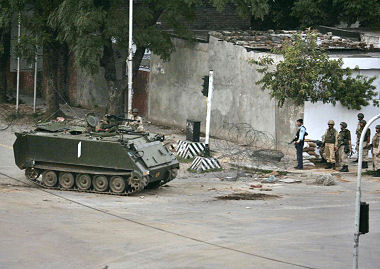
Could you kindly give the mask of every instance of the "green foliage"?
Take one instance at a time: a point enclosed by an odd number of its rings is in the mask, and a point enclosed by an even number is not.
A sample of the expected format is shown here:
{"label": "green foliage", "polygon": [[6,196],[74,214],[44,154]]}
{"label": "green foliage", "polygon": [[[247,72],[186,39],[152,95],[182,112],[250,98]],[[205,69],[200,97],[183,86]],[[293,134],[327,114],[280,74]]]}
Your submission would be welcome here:
{"label": "green foliage", "polygon": [[280,0],[267,1],[269,7],[264,16],[252,20],[252,25],[256,30],[279,29],[294,29],[320,25],[333,26],[337,25],[343,22],[350,25],[359,20],[360,26],[371,27],[380,26],[380,0]]}
{"label": "green foliage", "polygon": [[[49,24],[57,29],[59,40],[67,42],[73,51],[80,66],[92,73],[97,72],[102,55],[103,48],[111,38],[116,48],[124,50],[128,48],[128,1],[118,0],[103,1],[83,0],[62,0],[61,4],[49,17]],[[174,48],[171,38],[171,34],[190,40],[194,37],[185,24],[195,19],[196,8],[202,5],[206,0],[144,0],[134,5],[133,40],[137,47],[148,49],[167,61]],[[210,0],[218,9],[223,9],[226,3],[236,3],[241,15],[251,14],[256,17],[261,17],[268,12],[267,0]],[[173,32],[164,31],[156,24],[158,20],[162,21],[168,30],[172,28]]]}
{"label": "green foliage", "polygon": [[369,26],[380,25],[380,0],[300,0],[295,0],[291,15],[299,20],[300,24],[305,27],[321,25],[328,25],[332,26],[344,22],[350,24],[360,21],[361,26]]}
{"label": "green foliage", "polygon": [[15,54],[22,57],[28,61],[33,63],[36,51],[38,47],[49,45],[52,43],[56,42],[55,32],[49,26],[47,22],[49,16],[54,9],[57,8],[61,0],[15,0],[11,1],[7,0],[0,0],[0,29],[2,29],[10,31],[12,21],[16,23],[19,17],[22,30],[19,43],[15,43]]}
{"label": "green foliage", "polygon": [[270,2],[272,2],[273,1],[265,0],[210,0],[214,5],[216,7],[220,10],[224,8],[226,4],[231,3],[236,4],[239,14],[243,16],[247,16],[250,15],[257,19],[263,19],[265,15],[269,13],[270,6]]}
{"label": "green foliage", "polygon": [[354,71],[349,68],[342,68],[343,64],[342,59],[335,60],[331,60],[325,51],[318,47],[316,40],[317,35],[309,31],[306,36],[296,35],[290,40],[285,41],[280,48],[274,49],[272,53],[281,54],[285,58],[273,67],[274,59],[270,56],[262,57],[257,61],[251,60],[251,63],[258,65],[257,70],[263,74],[263,78],[256,83],[261,84],[264,90],[266,89],[270,91],[270,96],[278,101],[278,105],[282,106],[286,100],[292,100],[298,105],[303,105],[305,101],[309,101],[313,103],[320,101],[324,103],[331,103],[335,105],[338,101],[344,106],[350,109],[361,109],[361,107],[369,105],[371,101],[374,105],[378,106],[378,100],[373,98],[377,97],[376,87],[371,84],[375,79],[375,77],[370,78],[360,75],[354,75]]}
{"label": "green foliage", "polygon": [[[103,1],[81,0],[63,0],[59,7],[49,18],[50,24],[58,30],[58,38],[70,44],[72,50],[75,54],[79,65],[92,73],[97,72],[102,55],[104,46],[108,46],[111,39],[115,48],[122,49],[128,49],[128,2],[119,0]],[[194,6],[197,1],[183,0],[184,1],[172,0],[163,0],[159,1],[147,0],[134,6],[134,25],[133,40],[137,47],[147,48],[165,59],[167,59],[174,48],[170,38],[170,33],[160,30],[156,23],[160,18],[166,22],[168,26],[173,28],[174,33],[183,37],[191,37],[190,32],[187,31],[184,25],[180,20],[182,18],[191,19],[194,14]]]}
{"label": "green foliage", "polygon": [[252,18],[251,23],[255,30],[281,29],[295,29],[299,27],[299,23],[298,18],[294,17],[295,16],[290,16],[295,0],[282,0],[280,1],[269,1],[269,9],[267,14],[262,18]]}

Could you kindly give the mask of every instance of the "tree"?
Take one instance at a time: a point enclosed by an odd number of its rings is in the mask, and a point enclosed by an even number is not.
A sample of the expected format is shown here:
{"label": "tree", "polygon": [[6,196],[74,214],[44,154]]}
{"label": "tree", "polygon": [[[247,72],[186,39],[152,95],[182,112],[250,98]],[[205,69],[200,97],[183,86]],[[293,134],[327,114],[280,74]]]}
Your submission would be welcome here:
{"label": "tree", "polygon": [[271,56],[263,57],[256,61],[252,60],[250,62],[258,65],[257,70],[263,74],[263,78],[256,83],[262,86],[262,90],[269,90],[270,96],[278,101],[278,105],[282,106],[286,100],[292,100],[298,105],[303,105],[305,101],[331,103],[335,105],[338,101],[344,106],[350,109],[361,109],[361,107],[369,105],[371,101],[374,105],[378,106],[378,100],[373,98],[377,96],[376,87],[371,84],[375,79],[375,77],[369,78],[359,74],[354,76],[353,72],[358,70],[353,70],[349,68],[343,68],[343,63],[342,59],[334,60],[330,59],[327,53],[316,44],[317,37],[315,33],[309,31],[305,37],[299,35],[294,35],[292,39],[283,42],[281,47],[273,50],[274,53],[283,55],[283,60],[273,66],[274,61]]}
{"label": "tree", "polygon": [[295,0],[293,6],[291,15],[299,20],[301,26],[305,27],[321,25],[334,26],[342,22],[346,23],[350,25],[359,20],[361,26],[369,26],[371,27],[380,25],[380,1],[378,0],[323,0]]}
{"label": "tree", "polygon": [[275,0],[268,3],[269,9],[267,13],[264,17],[260,18],[252,18],[251,22],[252,26],[255,30],[282,29],[295,29],[299,28],[299,19],[296,17],[291,15],[295,0],[284,0],[278,1]]}
{"label": "tree", "polygon": [[[77,62],[80,67],[92,74],[98,72],[99,66],[103,66],[110,96],[107,112],[120,115],[122,107],[122,96],[126,86],[126,79],[124,71],[122,77],[117,77],[115,55],[119,50],[128,50],[128,0],[64,0],[56,11],[50,17],[50,23],[58,32],[59,40],[67,42],[75,56]],[[145,0],[136,2],[134,7],[133,40],[136,46],[136,51],[133,58],[133,78],[135,78],[146,48],[167,60],[174,48],[171,38],[171,34],[191,40],[193,35],[186,26],[186,22],[195,19],[196,7],[202,4],[203,0]],[[268,10],[267,0],[242,0],[238,1],[214,0],[213,4],[221,10],[227,2],[236,2],[242,15],[250,12],[257,17],[262,17]],[[157,24],[158,20],[162,20],[168,29],[172,29],[172,34],[166,29],[161,29]]]}
{"label": "tree", "polygon": [[20,38],[20,42],[15,47],[15,54],[33,63],[37,47],[43,47],[44,61],[44,74],[45,96],[47,107],[46,114],[50,117],[62,115],[59,105],[59,96],[60,96],[58,83],[60,75],[58,74],[59,64],[58,60],[65,51],[65,44],[57,40],[57,33],[48,23],[48,19],[50,15],[59,5],[63,1],[59,0],[20,0],[14,1],[0,0],[1,6],[8,7],[0,13],[0,21],[9,18],[9,30],[12,18],[16,18],[20,15],[20,21],[24,30]]}
{"label": "tree", "polygon": [[15,8],[17,3],[14,1],[0,1],[0,64],[0,102],[7,102],[7,87],[8,89],[6,74],[8,62],[10,58],[10,39],[11,25],[12,17],[9,11]]}
{"label": "tree", "polygon": [[368,27],[373,27],[380,26],[380,1],[378,0],[318,0],[272,0],[267,3],[268,7],[264,17],[252,18],[252,27],[257,30],[278,29],[295,29],[313,26],[314,27],[321,25],[332,26],[336,26],[343,22],[349,25],[359,21],[361,26]]}

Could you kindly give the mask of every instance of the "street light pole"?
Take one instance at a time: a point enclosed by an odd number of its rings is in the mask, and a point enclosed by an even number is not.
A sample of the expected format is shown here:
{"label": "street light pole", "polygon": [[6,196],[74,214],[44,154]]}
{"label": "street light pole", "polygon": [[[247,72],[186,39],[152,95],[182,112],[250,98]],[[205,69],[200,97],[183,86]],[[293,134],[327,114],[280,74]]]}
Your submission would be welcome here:
{"label": "street light pole", "polygon": [[210,70],[209,73],[209,86],[208,90],[207,107],[206,126],[205,148],[205,154],[208,158],[210,155],[209,141],[210,131],[211,111],[211,105],[213,93],[213,70]]}
{"label": "street light pole", "polygon": [[359,148],[358,164],[357,181],[356,199],[355,206],[355,223],[354,242],[353,263],[353,267],[354,269],[358,269],[358,264],[359,246],[360,226],[359,228],[360,220],[360,215],[361,193],[361,175],[362,171],[363,149],[363,142],[367,131],[372,123],[376,120],[380,118],[380,114],[370,119],[364,128],[362,132],[360,137]]}
{"label": "street light pole", "polygon": [[[19,93],[20,75],[20,58],[18,55],[17,60],[17,73],[16,90],[16,113],[18,113],[19,107]],[[21,27],[21,15],[19,11],[18,18],[18,36],[17,41],[18,39],[18,44],[20,43]]]}
{"label": "street light pole", "polygon": [[35,55],[34,73],[34,87],[33,104],[33,111],[35,114],[36,110],[36,99],[37,83],[37,74],[38,64],[37,59],[38,61],[37,51]]}
{"label": "street light pole", "polygon": [[128,114],[132,114],[132,100],[133,96],[132,81],[132,64],[133,52],[132,43],[133,17],[133,0],[130,0],[129,3],[129,38],[128,57],[127,63],[128,79]]}

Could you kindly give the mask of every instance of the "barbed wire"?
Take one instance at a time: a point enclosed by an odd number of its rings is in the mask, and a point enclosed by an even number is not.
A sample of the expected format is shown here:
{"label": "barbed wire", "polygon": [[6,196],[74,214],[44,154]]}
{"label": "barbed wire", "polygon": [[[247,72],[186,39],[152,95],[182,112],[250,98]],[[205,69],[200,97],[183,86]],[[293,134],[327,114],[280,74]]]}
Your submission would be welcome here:
{"label": "barbed wire", "polygon": [[224,122],[217,131],[218,136],[223,137],[223,140],[215,139],[213,147],[217,152],[223,153],[217,158],[222,159],[227,159],[239,169],[239,167],[250,167],[253,169],[274,170],[272,169],[283,170],[288,169],[294,162],[292,155],[294,155],[294,149],[289,145],[287,141],[277,140],[271,133],[256,129],[247,123],[230,123]]}

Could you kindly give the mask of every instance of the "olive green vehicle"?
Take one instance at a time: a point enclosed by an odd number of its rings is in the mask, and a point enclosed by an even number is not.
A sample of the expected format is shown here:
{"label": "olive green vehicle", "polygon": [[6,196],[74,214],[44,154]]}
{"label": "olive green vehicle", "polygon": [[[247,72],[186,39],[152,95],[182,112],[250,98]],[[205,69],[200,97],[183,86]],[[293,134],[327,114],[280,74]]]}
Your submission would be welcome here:
{"label": "olive green vehicle", "polygon": [[[13,146],[16,165],[21,169],[25,169],[25,174],[28,179],[45,188],[122,195],[126,195],[140,191],[146,188],[156,188],[168,182],[176,177],[179,167],[179,163],[174,156],[163,143],[163,137],[146,133],[137,133],[127,126],[119,126],[111,132],[95,132],[89,131],[82,127],[72,126],[60,123],[49,123],[37,126],[34,131],[16,133],[17,138]],[[96,123],[90,121],[90,125],[94,127]]]}

